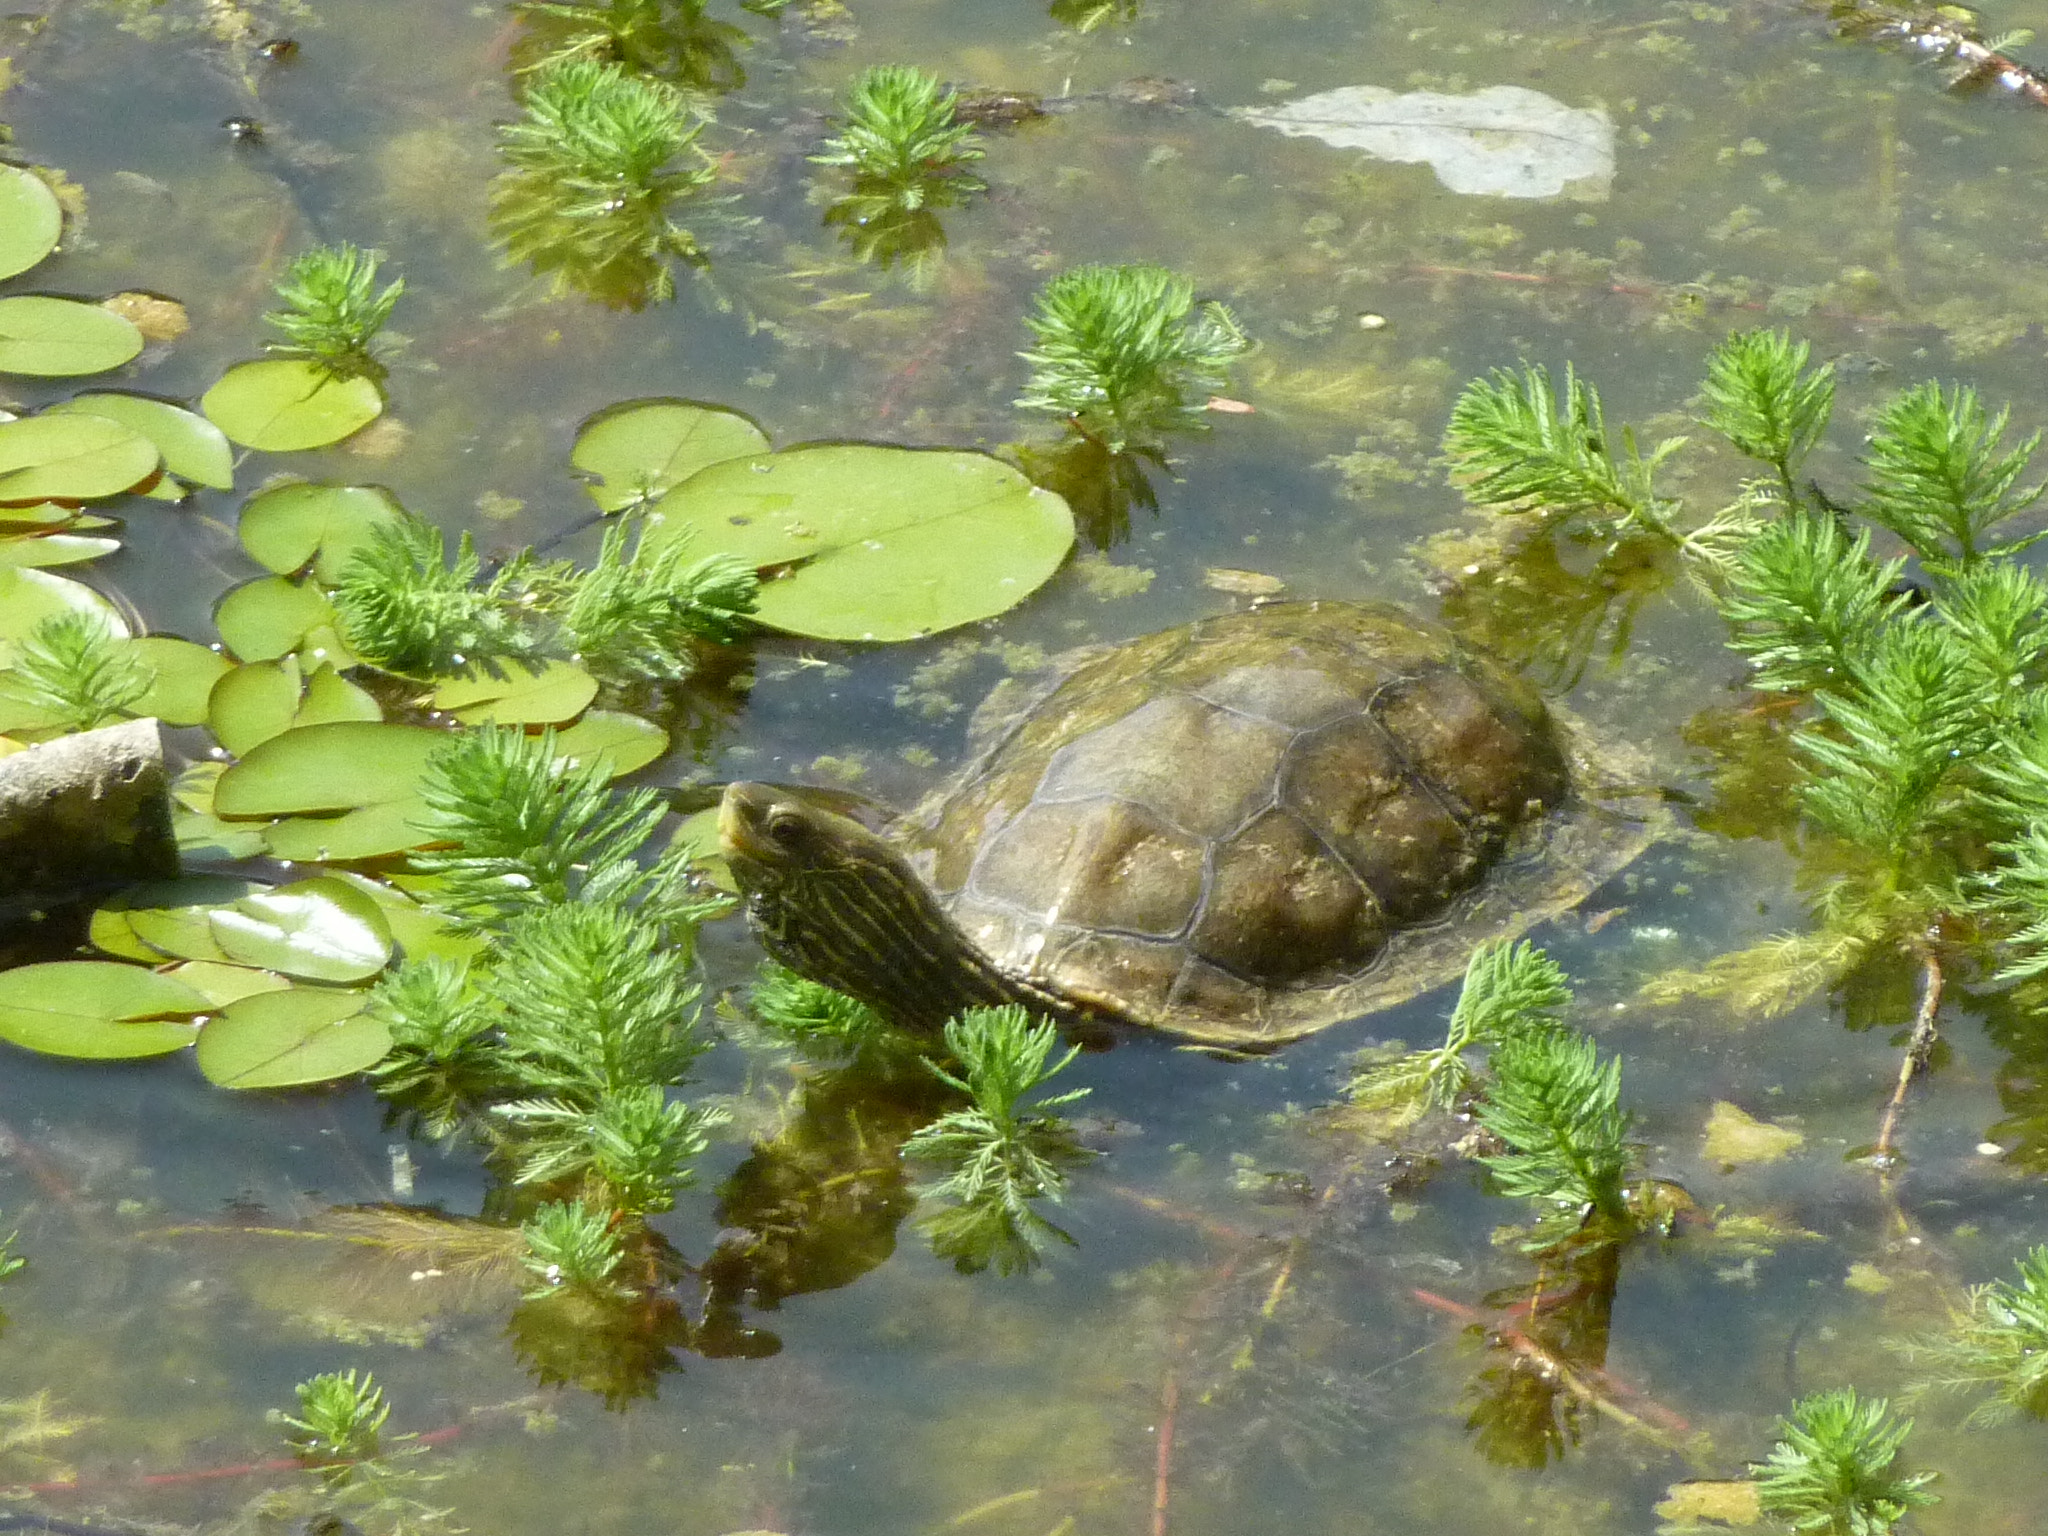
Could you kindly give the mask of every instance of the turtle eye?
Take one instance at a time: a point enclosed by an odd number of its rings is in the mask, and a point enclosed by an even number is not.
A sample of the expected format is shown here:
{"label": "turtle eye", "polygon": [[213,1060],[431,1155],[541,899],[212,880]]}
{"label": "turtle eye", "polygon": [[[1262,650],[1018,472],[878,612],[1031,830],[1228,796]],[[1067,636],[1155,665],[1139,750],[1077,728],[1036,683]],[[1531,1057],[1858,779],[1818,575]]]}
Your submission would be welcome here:
{"label": "turtle eye", "polygon": [[766,822],[765,831],[770,840],[780,847],[787,849],[798,847],[804,838],[805,822],[801,816],[788,810],[780,810],[771,814]]}

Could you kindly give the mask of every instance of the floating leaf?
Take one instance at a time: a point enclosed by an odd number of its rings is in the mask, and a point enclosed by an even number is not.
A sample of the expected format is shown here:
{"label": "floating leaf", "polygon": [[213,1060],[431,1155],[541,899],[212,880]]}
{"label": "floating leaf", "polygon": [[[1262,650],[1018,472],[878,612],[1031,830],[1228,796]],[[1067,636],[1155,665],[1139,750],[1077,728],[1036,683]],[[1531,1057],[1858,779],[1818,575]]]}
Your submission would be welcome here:
{"label": "floating leaf", "polygon": [[287,655],[277,661],[252,663],[233,668],[216,683],[208,700],[207,725],[222,746],[239,757],[290,728],[301,699],[302,680],[296,656]]}
{"label": "floating leaf", "polygon": [[95,305],[65,299],[37,296],[0,298],[0,372],[46,377],[67,377],[101,372],[119,367],[137,356],[145,343],[141,331],[130,321]]}
{"label": "floating leaf", "polygon": [[274,576],[253,580],[229,591],[215,608],[214,621],[224,643],[242,662],[272,661],[302,646],[316,630],[333,627],[338,617],[323,591],[315,584]]}
{"label": "floating leaf", "polygon": [[0,539],[0,565],[20,567],[46,568],[90,561],[118,550],[122,542],[117,539],[65,534]]}
{"label": "floating leaf", "polygon": [[314,981],[345,982],[364,980],[381,970],[392,954],[392,935],[378,905],[363,893],[337,880],[317,877],[257,893],[211,913],[212,932],[220,948],[235,961]]}
{"label": "floating leaf", "polygon": [[389,1052],[391,1041],[385,1025],[363,1012],[369,999],[366,992],[293,987],[290,991],[258,993],[234,1002],[206,1025],[199,1038],[197,1061],[203,1075],[218,1086],[241,1089],[281,1088],[324,1082],[366,1070]]}
{"label": "floating leaf", "polygon": [[650,517],[649,538],[658,542],[688,536],[699,553],[730,553],[757,567],[793,565],[791,573],[762,585],[757,619],[798,634],[845,640],[906,640],[988,617],[1012,607],[1051,576],[1074,543],[1073,517],[1061,497],[1033,486],[1020,472],[984,454],[859,445],[827,445],[727,461],[702,471],[664,497]]}
{"label": "floating leaf", "polygon": [[196,726],[207,719],[209,694],[219,679],[234,668],[229,658],[207,647],[169,636],[148,636],[131,642],[146,664],[154,670],[154,680],[149,690],[130,707],[136,715],[154,716],[173,726]]}
{"label": "floating leaf", "polygon": [[166,469],[183,480],[221,490],[233,489],[233,456],[231,447],[219,428],[200,415],[169,402],[142,395],[114,392],[88,392],[48,407],[42,414],[89,414],[120,422],[147,439],[156,446]]}
{"label": "floating leaf", "polygon": [[607,514],[639,501],[657,497],[708,465],[733,458],[764,453],[770,448],[767,436],[750,418],[730,409],[676,399],[651,399],[622,402],[597,413],[582,423],[570,460],[576,469],[595,479],[585,485],[591,496]]}
{"label": "floating leaf", "polygon": [[174,979],[137,966],[105,961],[66,961],[26,966],[0,973],[0,1038],[41,1053],[85,1059],[126,1059],[168,1054],[190,1045],[198,1031],[186,1020],[207,1010],[209,1001],[198,991]]}
{"label": "floating leaf", "polygon": [[53,499],[76,501],[115,495],[134,487],[156,471],[160,457],[154,443],[133,428],[101,416],[44,414],[0,423],[0,501],[33,503]]}
{"label": "floating leaf", "polygon": [[287,978],[265,970],[211,961],[191,961],[172,967],[163,973],[186,984],[202,994],[213,1007],[223,1007],[244,997],[260,993],[287,990],[293,985]]}
{"label": "floating leaf", "polygon": [[1585,202],[1607,198],[1615,170],[1613,121],[1600,109],[1572,109],[1541,93],[1519,86],[1493,86],[1465,96],[1419,91],[1403,94],[1374,86],[1353,86],[1316,94],[1276,106],[1232,109],[1241,120],[1291,136],[1307,136],[1399,163],[1429,162],[1443,186],[1457,193],[1526,198],[1568,197]]}
{"label": "floating leaf", "polygon": [[368,542],[376,527],[402,519],[405,510],[382,488],[301,482],[279,486],[253,496],[242,508],[238,531],[243,547],[258,563],[279,574],[293,574],[312,564],[314,577],[324,585],[336,585],[353,553]]}
{"label": "floating leaf", "polygon": [[449,920],[391,885],[351,871],[333,871],[327,878],[345,883],[379,906],[400,954],[409,959],[436,957],[461,960],[483,952],[489,942],[481,936],[456,934]]}
{"label": "floating leaf", "polygon": [[370,379],[359,377],[339,381],[309,362],[297,359],[270,359],[239,364],[229,370],[202,398],[201,409],[234,443],[277,453],[323,447],[351,435],[382,413],[382,394]]}
{"label": "floating leaf", "polygon": [[621,712],[591,710],[576,725],[555,735],[556,754],[577,763],[603,758],[607,765],[608,776],[616,779],[658,760],[668,752],[670,744],[665,730],[639,717]]}
{"label": "floating leaf", "polygon": [[13,277],[37,265],[57,246],[62,230],[62,209],[56,195],[41,178],[21,167],[0,166],[0,279]]}
{"label": "floating leaf", "polygon": [[550,660],[537,669],[515,662],[505,663],[502,676],[452,679],[438,687],[431,702],[435,709],[449,712],[465,724],[555,724],[573,719],[587,708],[598,692],[598,680],[581,668],[562,662]]}
{"label": "floating leaf", "polygon": [[446,734],[420,727],[385,723],[343,722],[292,729],[263,743],[222,774],[215,791],[215,813],[224,818],[320,817],[280,822],[265,831],[269,846],[278,857],[296,860],[368,858],[416,846],[424,836],[412,822],[422,811],[416,788],[428,756],[449,739]]}
{"label": "floating leaf", "polygon": [[214,940],[210,922],[210,912],[260,892],[264,888],[255,882],[218,875],[193,875],[170,881],[150,882],[129,888],[102,905],[93,916],[91,932],[94,941],[111,952],[135,955],[134,949],[120,943],[124,937],[145,946],[151,954],[134,956],[154,960],[165,958],[223,961],[230,959]]}
{"label": "floating leaf", "polygon": [[684,818],[671,839],[671,848],[683,852],[689,863],[699,867],[704,877],[717,888],[736,895],[740,891],[722,852],[718,828],[720,807],[713,805]]}
{"label": "floating leaf", "polygon": [[98,617],[115,637],[125,637],[129,631],[123,618],[103,596],[81,583],[34,569],[0,567],[0,666],[11,664],[16,646],[44,620],[68,612],[84,612]]}
{"label": "floating leaf", "polygon": [[218,863],[238,861],[264,853],[268,848],[264,828],[248,823],[227,823],[209,813],[189,811],[175,806],[172,813],[173,834],[182,855],[188,860]]}

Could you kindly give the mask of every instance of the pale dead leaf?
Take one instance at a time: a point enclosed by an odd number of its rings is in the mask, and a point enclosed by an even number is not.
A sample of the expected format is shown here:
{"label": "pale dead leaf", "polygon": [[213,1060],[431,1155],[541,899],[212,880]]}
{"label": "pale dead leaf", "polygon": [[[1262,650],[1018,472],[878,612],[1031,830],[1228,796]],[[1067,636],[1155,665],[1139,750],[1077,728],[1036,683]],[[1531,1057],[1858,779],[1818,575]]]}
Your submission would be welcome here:
{"label": "pale dead leaf", "polygon": [[1777,1161],[1803,1145],[1804,1135],[1799,1130],[1758,1121],[1730,1101],[1720,1101],[1713,1104],[1705,1130],[1704,1156],[1726,1171],[1739,1166]]}

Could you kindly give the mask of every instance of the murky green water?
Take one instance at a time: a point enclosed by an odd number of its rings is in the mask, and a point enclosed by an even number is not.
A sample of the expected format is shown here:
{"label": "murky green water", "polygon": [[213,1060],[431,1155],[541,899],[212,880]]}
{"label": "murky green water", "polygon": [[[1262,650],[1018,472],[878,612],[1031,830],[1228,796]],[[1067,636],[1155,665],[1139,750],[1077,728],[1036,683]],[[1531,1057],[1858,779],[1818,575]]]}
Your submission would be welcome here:
{"label": "murky green water", "polygon": [[[0,103],[19,150],[86,189],[90,238],[32,280],[58,293],[150,288],[186,303],[194,329],[122,383],[191,399],[252,348],[282,260],[318,238],[377,245],[408,280],[390,392],[402,433],[293,460],[308,475],[388,484],[409,507],[498,547],[547,537],[586,513],[565,466],[577,423],[614,400],[672,394],[746,409],[781,443],[840,438],[987,446],[1054,438],[1015,410],[1024,307],[1046,274],[1085,260],[1161,260],[1231,304],[1259,344],[1235,392],[1257,408],[1177,444],[1156,496],[1024,606],[986,627],[879,651],[761,639],[730,682],[699,687],[650,783],[756,776],[845,785],[904,804],[957,754],[968,710],[1025,648],[1133,635],[1240,602],[1204,582],[1212,567],[1264,572],[1298,595],[1386,598],[1449,617],[1525,660],[1578,711],[1645,745],[1703,820],[1538,937],[1580,985],[1579,1020],[1620,1053],[1652,1169],[1697,1199],[1804,1231],[1761,1253],[1680,1238],[1629,1247],[1614,1274],[1579,1277],[1587,1392],[1544,1381],[1466,1325],[1527,1294],[1533,1266],[1490,1234],[1522,1216],[1457,1159],[1413,1180],[1328,1118],[1349,1056],[1370,1039],[1434,1039],[1450,1000],[1442,993],[1255,1063],[1226,1064],[1138,1042],[1078,1063],[1094,1146],[1062,1219],[1077,1242],[1027,1279],[959,1276],[904,1225],[900,1177],[849,1152],[848,1116],[776,1052],[724,1043],[703,1076],[736,1117],[663,1232],[696,1262],[732,1227],[770,1223],[773,1156],[856,1173],[834,1225],[794,1238],[780,1297],[743,1296],[716,1330],[647,1315],[641,1373],[620,1402],[558,1383],[522,1339],[510,1289],[335,1259],[331,1246],[187,1229],[223,1216],[283,1229],[332,1205],[392,1199],[393,1133],[368,1092],[234,1097],[175,1064],[85,1067],[9,1052],[0,1069],[0,1202],[33,1266],[1,1292],[0,1410],[45,1392],[76,1433],[41,1442],[0,1418],[0,1484],[65,1517],[216,1525],[290,1470],[202,1478],[279,1454],[263,1414],[315,1370],[372,1367],[408,1430],[440,1430],[431,1498],[476,1532],[1238,1532],[1650,1532],[1667,1484],[1740,1474],[1798,1392],[1901,1381],[1882,1339],[1939,1321],[1945,1301],[2042,1238],[2039,1029],[1966,984],[1943,1015],[1949,1053],[1911,1103],[1895,1205],[1848,1151],[1871,1143],[1912,1005],[1910,982],[1748,1025],[1703,1004],[1654,1012],[1631,1000],[1644,977],[1803,920],[1770,790],[1729,799],[1687,722],[1741,698],[1718,618],[1661,557],[1530,554],[1483,583],[1425,554],[1425,539],[1475,525],[1431,459],[1462,381],[1524,357],[1594,377],[1613,416],[1673,432],[1711,346],[1731,327],[1780,322],[1843,364],[1837,429],[1815,472],[1847,485],[1858,420],[1891,388],[1939,374],[2041,421],[2048,114],[1999,94],[1948,96],[1934,67],[1831,33],[1813,6],[1141,0],[1136,20],[1073,33],[1028,0],[855,0],[772,21],[730,12],[755,43],[707,138],[735,200],[700,228],[714,259],[673,304],[630,313],[544,295],[492,259],[483,218],[518,23],[501,7],[327,1],[245,17],[303,45],[249,96],[204,24],[239,25],[237,8],[54,1],[46,27],[12,44],[14,83]],[[950,254],[923,289],[838,251],[806,160],[845,81],[881,61],[912,61],[955,81],[1084,99],[989,144],[990,196],[946,217]],[[1537,203],[1452,195],[1427,171],[1254,130],[1218,110],[1352,84],[1457,90],[1516,83],[1613,114],[1621,147],[1609,201]],[[207,641],[218,594],[254,572],[234,541],[232,496],[125,508],[127,547],[91,572],[160,629]],[[2037,1423],[1969,1433],[1925,1412],[1910,1456],[1945,1475],[1927,1532],[2033,1532],[2048,1493]],[[1708,1106],[1723,1098],[1806,1134],[1788,1161],[1723,1173],[1700,1150]],[[415,1142],[415,1201],[475,1214],[488,1186],[474,1160]],[[1709,506],[1739,472],[1704,444],[1677,464],[1683,492]],[[734,922],[706,938],[714,983],[743,980],[758,954]],[[1115,88],[1154,75],[1192,85],[1191,103],[1144,106]],[[28,407],[72,392],[63,382],[11,381]],[[266,139],[233,143],[218,124],[250,112]],[[2018,4],[1996,26],[2048,21],[2048,5]]]}

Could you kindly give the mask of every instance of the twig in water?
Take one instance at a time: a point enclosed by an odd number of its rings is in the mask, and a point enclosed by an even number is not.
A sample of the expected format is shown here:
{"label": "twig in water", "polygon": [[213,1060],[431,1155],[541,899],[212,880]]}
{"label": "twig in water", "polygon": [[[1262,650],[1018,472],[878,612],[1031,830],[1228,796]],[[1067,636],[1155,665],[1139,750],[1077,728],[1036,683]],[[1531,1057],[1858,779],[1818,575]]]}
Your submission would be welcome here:
{"label": "twig in water", "polygon": [[1939,1036],[1936,1020],[1944,988],[1944,977],[1938,954],[1929,947],[1920,953],[1923,976],[1920,1003],[1890,1101],[1886,1107],[1871,1162],[1882,1171],[1889,1171],[1897,1162],[1895,1135],[1910,1084],[1928,1065]]}
{"label": "twig in water", "polygon": [[1955,65],[1949,84],[1956,89],[1994,85],[2041,106],[2048,106],[2048,75],[1998,50],[1965,21],[1957,19],[1952,9],[1890,4],[1877,0],[1808,0],[1823,5],[1840,32],[1893,42]]}

